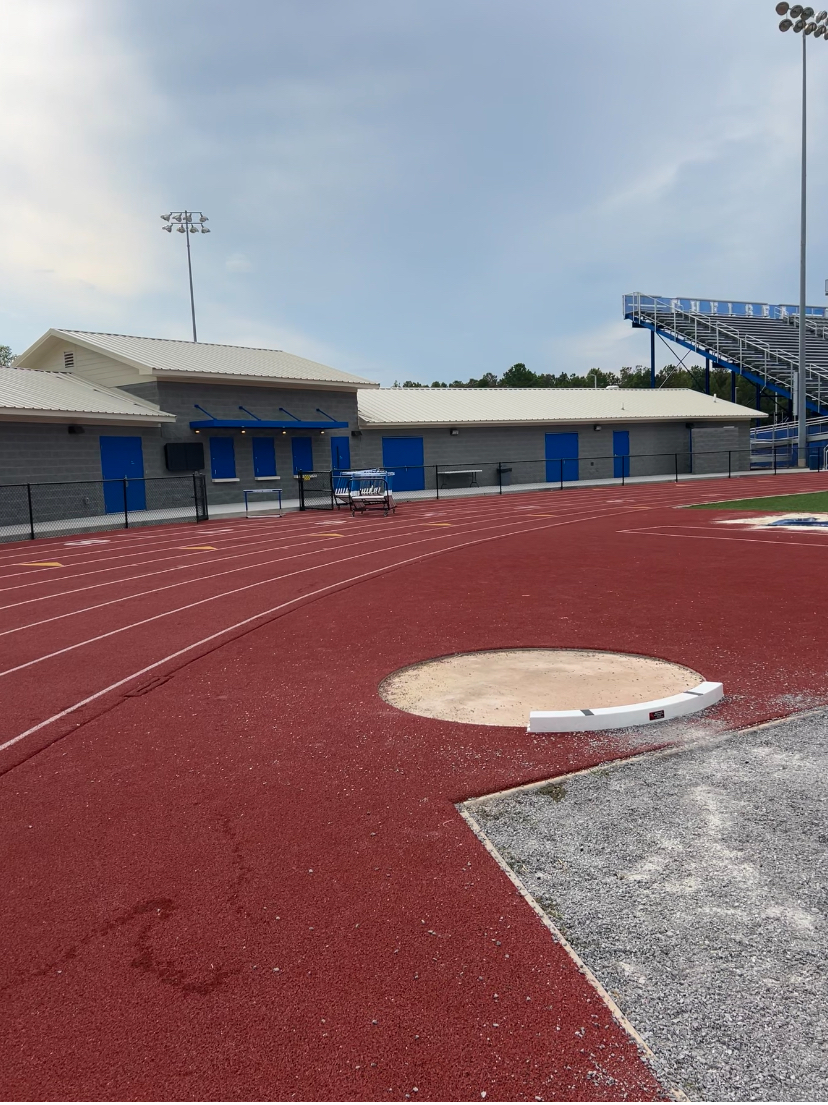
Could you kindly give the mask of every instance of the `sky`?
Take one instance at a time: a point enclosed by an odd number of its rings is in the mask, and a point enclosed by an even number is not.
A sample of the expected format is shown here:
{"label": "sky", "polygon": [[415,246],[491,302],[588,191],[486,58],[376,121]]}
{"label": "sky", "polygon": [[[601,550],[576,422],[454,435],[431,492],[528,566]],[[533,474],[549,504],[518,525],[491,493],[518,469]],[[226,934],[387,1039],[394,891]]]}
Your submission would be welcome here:
{"label": "sky", "polygon": [[[185,207],[206,213],[212,233],[192,239],[199,340],[287,350],[381,382],[468,379],[522,362],[536,372],[582,372],[649,362],[648,337],[622,320],[623,292],[777,302],[798,300],[800,38],[778,33],[773,0],[698,0],[676,3],[606,0],[569,4],[553,0],[99,0],[3,0],[0,29],[0,341],[20,353],[50,326],[184,339],[191,338],[184,236],[162,234],[160,214]],[[828,254],[828,44],[809,39],[809,302],[823,305]],[[658,364],[676,360],[662,345]]]}

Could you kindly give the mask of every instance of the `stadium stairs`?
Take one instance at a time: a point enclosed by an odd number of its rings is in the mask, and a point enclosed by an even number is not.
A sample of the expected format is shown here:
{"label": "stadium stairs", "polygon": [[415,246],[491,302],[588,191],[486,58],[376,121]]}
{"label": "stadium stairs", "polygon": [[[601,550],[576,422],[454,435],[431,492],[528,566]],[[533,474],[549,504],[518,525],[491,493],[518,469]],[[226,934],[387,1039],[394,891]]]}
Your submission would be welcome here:
{"label": "stadium stairs", "polygon": [[[637,328],[645,329],[704,357],[709,365],[739,374],[761,389],[788,401],[789,411],[792,407],[799,359],[799,320],[797,306],[714,300],[671,298],[633,293],[624,296],[624,316]],[[806,313],[806,395],[809,418],[809,463],[814,463],[815,450],[819,452],[821,466],[828,436],[828,309],[808,307]],[[758,427],[751,432],[755,467],[772,464],[777,441],[789,464],[795,462],[795,430],[790,421],[775,426]]]}

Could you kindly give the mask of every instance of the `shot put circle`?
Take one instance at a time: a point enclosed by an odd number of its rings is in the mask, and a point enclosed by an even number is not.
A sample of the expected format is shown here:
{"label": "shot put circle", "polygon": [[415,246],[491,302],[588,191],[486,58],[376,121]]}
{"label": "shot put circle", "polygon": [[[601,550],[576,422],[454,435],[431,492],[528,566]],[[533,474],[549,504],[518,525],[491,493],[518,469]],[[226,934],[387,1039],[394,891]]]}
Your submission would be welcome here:
{"label": "shot put circle", "polygon": [[423,661],[392,673],[379,684],[379,695],[392,706],[417,715],[461,723],[525,727],[531,711],[579,710],[623,706],[677,695],[702,682],[702,676],[695,670],[661,659],[616,652],[544,648],[524,648],[463,653]]}

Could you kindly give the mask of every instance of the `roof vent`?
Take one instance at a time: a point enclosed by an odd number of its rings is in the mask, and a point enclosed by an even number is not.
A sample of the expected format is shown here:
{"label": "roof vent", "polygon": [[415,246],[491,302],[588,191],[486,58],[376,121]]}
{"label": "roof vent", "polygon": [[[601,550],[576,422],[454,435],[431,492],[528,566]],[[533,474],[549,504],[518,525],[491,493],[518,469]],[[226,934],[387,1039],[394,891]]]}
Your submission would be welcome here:
{"label": "roof vent", "polygon": [[64,351],[63,355],[64,361],[64,369],[70,369],[74,368],[74,352],[70,351]]}

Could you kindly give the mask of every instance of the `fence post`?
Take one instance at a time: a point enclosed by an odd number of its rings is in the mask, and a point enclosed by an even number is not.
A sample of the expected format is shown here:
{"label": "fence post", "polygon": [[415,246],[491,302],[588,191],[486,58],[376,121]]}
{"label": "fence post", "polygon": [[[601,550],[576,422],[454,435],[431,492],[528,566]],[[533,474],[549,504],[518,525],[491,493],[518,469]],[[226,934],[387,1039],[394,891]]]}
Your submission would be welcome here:
{"label": "fence post", "polygon": [[[625,485],[626,471],[626,457],[624,457],[621,464],[622,470],[622,487],[626,486]],[[613,456],[613,464],[615,458]]]}
{"label": "fence post", "polygon": [[732,472],[732,465],[731,461],[732,459],[732,455],[730,450],[728,450],[728,478],[731,478]]}
{"label": "fence post", "polygon": [[560,490],[563,490],[563,459],[559,459],[560,471]]}
{"label": "fence post", "polygon": [[128,480],[125,476],[123,480],[123,503],[124,507],[125,529],[129,529],[128,508]]}
{"label": "fence post", "polygon": [[678,453],[674,453],[675,469],[675,482],[678,483]]}
{"label": "fence post", "polygon": [[31,485],[27,483],[27,495],[30,531],[30,539],[35,540],[35,532],[33,514],[33,509],[31,489]]}
{"label": "fence post", "polygon": [[435,481],[436,499],[439,500],[439,471],[438,473],[439,466],[435,464]]}
{"label": "fence post", "polygon": [[330,488],[331,510],[332,511],[336,510],[336,505],[334,491],[334,473],[332,468],[329,479],[330,479]]}
{"label": "fence post", "polygon": [[497,471],[498,476],[498,480],[499,494],[502,495],[502,462],[498,462]]}
{"label": "fence post", "polygon": [[772,447],[773,457],[773,472],[775,476],[777,473],[777,464],[776,445],[774,440]]}
{"label": "fence post", "polygon": [[305,511],[304,481],[304,475],[302,470],[299,470],[296,474],[299,497],[299,511]]}

